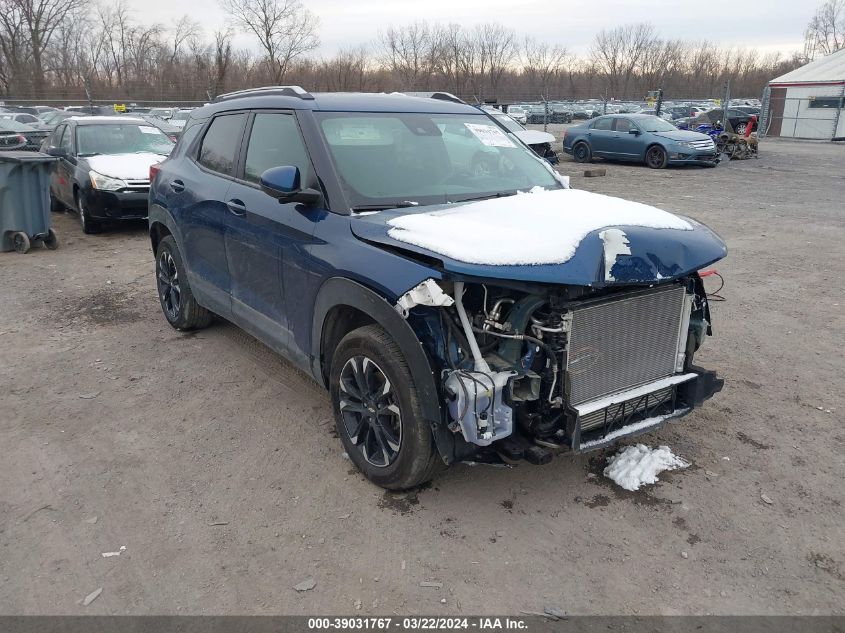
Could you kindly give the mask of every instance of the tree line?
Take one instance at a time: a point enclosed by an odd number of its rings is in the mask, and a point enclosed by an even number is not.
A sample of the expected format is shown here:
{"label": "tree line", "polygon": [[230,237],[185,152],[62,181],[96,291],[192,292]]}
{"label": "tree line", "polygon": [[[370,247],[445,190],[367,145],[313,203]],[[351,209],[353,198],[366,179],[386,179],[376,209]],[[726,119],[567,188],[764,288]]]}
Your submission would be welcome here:
{"label": "tree line", "polygon": [[[594,98],[643,99],[647,92],[662,87],[667,97],[721,97],[725,81],[730,79],[734,96],[758,97],[767,81],[806,62],[806,51],[787,57],[748,49],[724,47],[712,42],[663,38],[649,23],[624,25],[597,32],[588,55],[575,55],[563,45],[520,36],[511,28],[492,21],[470,27],[423,21],[384,28],[370,45],[343,48],[329,58],[314,55],[319,45],[319,19],[298,0],[219,0],[230,20],[209,34],[187,15],[169,25],[144,21],[131,11],[127,0],[96,4],[89,0],[0,0],[0,91],[7,98],[63,102],[93,100],[180,102],[205,101],[220,93],[262,85],[292,83],[317,91],[450,91],[468,100],[493,101]],[[233,40],[237,32],[249,33],[257,46],[251,49],[234,47]],[[825,0],[835,8],[845,0]],[[834,40],[842,35],[834,29]]]}

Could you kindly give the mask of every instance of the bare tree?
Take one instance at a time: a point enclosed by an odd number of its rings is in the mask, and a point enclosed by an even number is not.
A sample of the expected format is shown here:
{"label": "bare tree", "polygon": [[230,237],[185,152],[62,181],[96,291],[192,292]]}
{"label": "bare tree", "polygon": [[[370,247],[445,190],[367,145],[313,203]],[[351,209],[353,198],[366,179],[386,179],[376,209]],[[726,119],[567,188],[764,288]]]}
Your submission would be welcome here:
{"label": "bare tree", "polygon": [[391,27],[377,37],[381,60],[400,80],[402,89],[424,89],[428,87],[428,80],[432,73],[436,62],[438,47],[431,27],[425,21],[420,21],[398,28]]}
{"label": "bare tree", "polygon": [[193,20],[186,14],[177,20],[171,29],[172,35],[171,45],[169,51],[169,64],[175,64],[180,54],[185,43],[197,38],[201,33],[201,29],[199,23]]}
{"label": "bare tree", "polygon": [[845,48],[845,0],[825,0],[817,9],[807,28],[807,37],[808,45],[807,56],[810,60],[818,54],[826,55]]}
{"label": "bare tree", "polygon": [[341,49],[333,59],[322,61],[320,71],[324,78],[326,90],[334,91],[364,91],[367,84],[367,74],[369,63],[366,49],[362,46],[352,48]]}
{"label": "bare tree", "polygon": [[538,41],[530,37],[526,37],[522,45],[522,74],[529,80],[532,90],[541,95],[547,95],[551,86],[552,81],[564,70],[568,57],[567,48]]}
{"label": "bare tree", "polygon": [[0,48],[3,57],[2,72],[2,79],[7,91],[14,85],[25,94],[27,85],[26,68],[30,48],[28,39],[25,35],[26,27],[22,13],[16,4],[4,0],[0,5]]}
{"label": "bare tree", "polygon": [[611,30],[603,30],[596,35],[593,45],[592,54],[593,60],[599,70],[607,78],[607,87],[611,96],[619,98],[628,96],[629,83],[645,52],[652,44],[656,37],[653,25],[645,23],[621,26]]}
{"label": "bare tree", "polygon": [[317,32],[318,18],[304,7],[299,0],[221,0],[221,5],[243,29],[255,35],[266,55],[274,82],[278,84],[282,82],[292,62],[309,51],[314,50],[319,44]]}
{"label": "bare tree", "polygon": [[[499,84],[502,76],[518,54],[518,48],[514,31],[496,23],[488,23],[476,26],[475,39],[478,50],[478,73],[480,77],[490,88],[493,94],[497,93]],[[486,84],[482,84],[479,91],[482,98]]]}

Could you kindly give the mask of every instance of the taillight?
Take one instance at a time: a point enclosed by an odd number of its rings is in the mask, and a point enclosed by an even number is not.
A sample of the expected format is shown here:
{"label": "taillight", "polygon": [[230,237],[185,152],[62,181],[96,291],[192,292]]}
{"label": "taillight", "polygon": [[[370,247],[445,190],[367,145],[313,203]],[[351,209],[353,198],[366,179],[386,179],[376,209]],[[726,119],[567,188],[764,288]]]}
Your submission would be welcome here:
{"label": "taillight", "polygon": [[21,143],[25,144],[28,142],[27,141],[26,137],[20,134],[17,135],[17,140]]}
{"label": "taillight", "polygon": [[157,163],[150,166],[149,171],[149,175],[150,185],[152,185],[155,179],[161,168],[161,163]]}

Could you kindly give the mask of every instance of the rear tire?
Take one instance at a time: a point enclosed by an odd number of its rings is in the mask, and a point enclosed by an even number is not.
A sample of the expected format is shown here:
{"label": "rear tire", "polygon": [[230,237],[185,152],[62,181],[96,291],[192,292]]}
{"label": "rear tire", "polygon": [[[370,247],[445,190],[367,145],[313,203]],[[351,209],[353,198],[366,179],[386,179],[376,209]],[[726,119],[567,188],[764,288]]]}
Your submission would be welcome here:
{"label": "rear tire", "polygon": [[576,163],[588,163],[592,161],[592,152],[590,146],[585,142],[582,141],[575,144],[573,148],[573,157]]}
{"label": "rear tire", "polygon": [[183,262],[174,238],[168,235],[161,240],[156,251],[156,281],[158,294],[163,313],[169,324],[175,329],[182,331],[200,329],[208,326],[213,321],[213,313],[198,304],[194,298],[187,279]]}
{"label": "rear tire", "polygon": [[65,211],[65,207],[55,196],[51,194],[50,197],[50,208],[51,212],[56,213],[60,213]]}
{"label": "rear tire", "polygon": [[341,340],[332,357],[329,386],[338,434],[349,457],[371,482],[386,489],[397,490],[412,488],[430,480],[444,466],[436,450],[431,428],[422,415],[415,386],[407,362],[395,341],[379,325],[368,325],[352,331]]}

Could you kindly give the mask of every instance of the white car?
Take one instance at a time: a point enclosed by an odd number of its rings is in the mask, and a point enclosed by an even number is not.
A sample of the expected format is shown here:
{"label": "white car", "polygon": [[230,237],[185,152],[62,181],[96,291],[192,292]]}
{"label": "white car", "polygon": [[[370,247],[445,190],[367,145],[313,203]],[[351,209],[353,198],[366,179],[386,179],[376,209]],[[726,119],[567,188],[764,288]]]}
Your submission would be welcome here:
{"label": "white car", "polygon": [[506,114],[514,120],[519,123],[523,125],[527,124],[527,119],[528,113],[522,106],[509,106]]}

